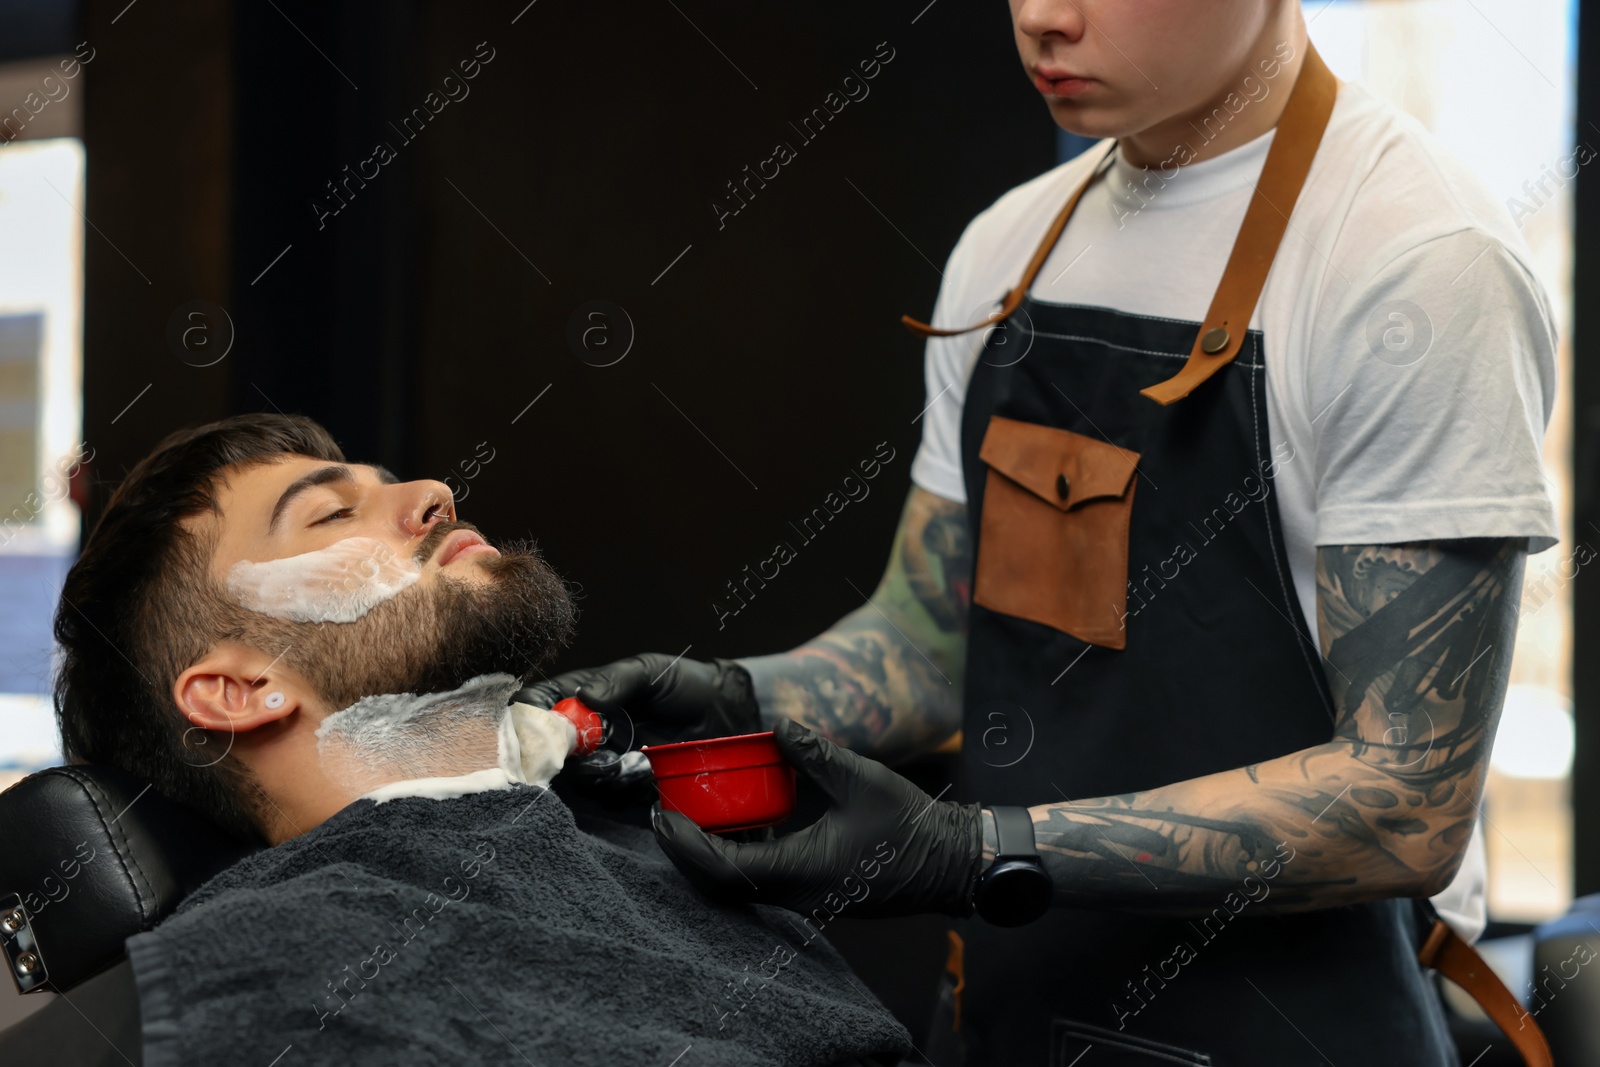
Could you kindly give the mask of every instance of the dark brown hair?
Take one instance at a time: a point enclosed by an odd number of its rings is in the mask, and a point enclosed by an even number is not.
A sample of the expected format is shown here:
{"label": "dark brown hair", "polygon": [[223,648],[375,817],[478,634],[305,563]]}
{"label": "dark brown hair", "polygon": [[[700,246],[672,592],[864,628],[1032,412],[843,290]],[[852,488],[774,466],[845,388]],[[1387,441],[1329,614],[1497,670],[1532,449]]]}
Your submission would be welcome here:
{"label": "dark brown hair", "polygon": [[228,621],[209,569],[217,535],[213,528],[185,523],[203,513],[220,514],[216,491],[228,474],[294,455],[344,463],[342,450],[322,426],[302,416],[249,413],[172,434],[132,469],[113,495],[66,577],[53,628],[62,653],[53,691],[63,750],[69,761],[113,764],[150,782],[157,791],[196,810],[242,838],[262,840],[257,811],[261,791],[241,761],[227,752],[230,738],[191,727],[174,703],[171,690],[179,673],[201,658],[224,633]]}

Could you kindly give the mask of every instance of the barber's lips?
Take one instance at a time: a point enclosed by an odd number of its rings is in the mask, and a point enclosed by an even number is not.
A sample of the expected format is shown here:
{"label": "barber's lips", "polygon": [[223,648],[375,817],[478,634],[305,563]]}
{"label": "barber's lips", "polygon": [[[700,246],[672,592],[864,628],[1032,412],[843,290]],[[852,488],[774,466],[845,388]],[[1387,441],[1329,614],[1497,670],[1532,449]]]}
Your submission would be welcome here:
{"label": "barber's lips", "polygon": [[444,542],[439,553],[438,562],[441,567],[446,566],[457,560],[483,554],[499,555],[498,550],[491,546],[479,534],[466,530],[461,530],[450,535]]}
{"label": "barber's lips", "polygon": [[1047,96],[1066,97],[1077,95],[1092,85],[1093,79],[1074,75],[1069,72],[1045,71],[1038,71],[1035,75],[1034,83],[1039,92]]}

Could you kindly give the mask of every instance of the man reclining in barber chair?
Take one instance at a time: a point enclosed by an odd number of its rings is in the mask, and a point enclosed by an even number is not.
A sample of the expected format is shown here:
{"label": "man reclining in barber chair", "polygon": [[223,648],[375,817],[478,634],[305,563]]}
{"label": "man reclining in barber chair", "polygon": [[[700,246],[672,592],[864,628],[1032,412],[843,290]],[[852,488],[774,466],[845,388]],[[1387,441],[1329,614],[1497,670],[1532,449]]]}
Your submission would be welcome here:
{"label": "man reclining in barber chair", "polygon": [[[799,916],[764,906],[719,905],[697,895],[645,831],[579,815],[544,786],[561,767],[575,735],[548,712],[508,702],[570,633],[575,615],[565,586],[530,544],[491,545],[456,515],[450,493],[439,481],[399,482],[383,469],[349,463],[322,428],[303,418],[250,414],[171,436],[122,483],[66,580],[56,626],[63,653],[56,695],[65,751],[73,764],[112,765],[155,789],[123,799],[72,767],[46,773],[90,795],[103,833],[138,895],[146,930],[127,939],[146,1064],[236,1062],[242,1049],[261,1063],[567,1063],[820,1064],[894,1063],[910,1048],[906,1034]],[[140,868],[138,841],[170,798],[257,847],[168,911],[174,890]],[[14,974],[42,974],[69,957],[41,930],[28,931],[26,909],[0,912]],[[216,850],[197,824],[192,851]],[[21,835],[0,816],[0,839]]]}

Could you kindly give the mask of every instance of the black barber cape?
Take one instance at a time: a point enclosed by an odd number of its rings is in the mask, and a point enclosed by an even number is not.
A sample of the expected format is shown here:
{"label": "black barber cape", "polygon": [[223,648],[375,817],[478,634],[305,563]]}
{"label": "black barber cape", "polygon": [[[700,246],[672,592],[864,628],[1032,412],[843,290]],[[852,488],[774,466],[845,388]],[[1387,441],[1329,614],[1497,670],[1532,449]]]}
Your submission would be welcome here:
{"label": "black barber cape", "polygon": [[157,928],[127,941],[141,1002],[145,1063],[151,1067],[249,1061],[288,1067],[306,1064],[583,1064],[704,1065],[827,1065],[881,1055],[888,1064],[909,1050],[908,1034],[864,988],[825,939],[791,912],[762,906],[722,906],[701,898],[663,856],[648,831],[603,822],[580,822],[554,792],[520,785],[444,800],[357,801],[305,835],[249,857],[208,882]]}

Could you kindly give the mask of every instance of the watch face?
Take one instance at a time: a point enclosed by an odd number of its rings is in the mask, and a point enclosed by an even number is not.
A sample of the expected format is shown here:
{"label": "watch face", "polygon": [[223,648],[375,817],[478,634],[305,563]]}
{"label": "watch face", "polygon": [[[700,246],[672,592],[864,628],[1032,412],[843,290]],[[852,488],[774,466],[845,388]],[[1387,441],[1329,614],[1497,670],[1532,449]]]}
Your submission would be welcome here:
{"label": "watch face", "polygon": [[978,886],[976,909],[985,920],[997,926],[1019,926],[1034,921],[1048,909],[1053,895],[1053,882],[1038,860],[1012,860],[999,864],[984,875]]}

